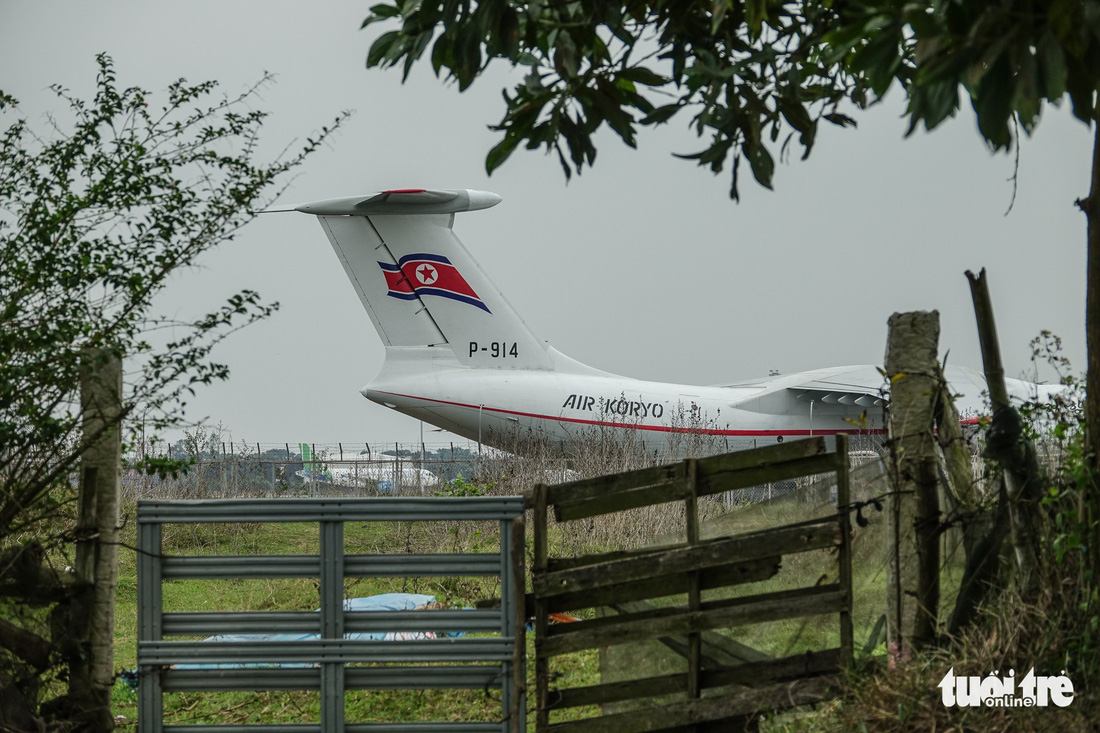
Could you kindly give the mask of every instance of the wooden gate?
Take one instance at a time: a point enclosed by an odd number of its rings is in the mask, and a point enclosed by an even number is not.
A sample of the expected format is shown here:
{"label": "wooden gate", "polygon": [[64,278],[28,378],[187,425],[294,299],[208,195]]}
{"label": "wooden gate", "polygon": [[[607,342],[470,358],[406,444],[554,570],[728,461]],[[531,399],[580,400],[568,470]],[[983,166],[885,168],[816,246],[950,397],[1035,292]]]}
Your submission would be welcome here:
{"label": "wooden gate", "polygon": [[[534,497],[534,540],[533,599],[535,612],[536,720],[538,733],[638,733],[654,731],[727,729],[761,710],[778,710],[817,702],[835,695],[838,673],[852,660],[851,569],[847,435],[838,435],[833,453],[822,437],[552,486],[537,486]],[[701,497],[776,481],[833,472],[836,477],[836,514],[746,535],[700,540],[698,502]],[[677,500],[685,502],[686,541],[674,547],[648,548],[572,558],[548,557],[548,511],[552,506],[557,522],[567,522]],[[581,687],[551,689],[551,661],[559,655],[655,638],[676,649],[677,639],[687,662],[687,672]],[[714,630],[820,614],[838,614],[840,646],[781,658],[761,654],[716,654],[736,641]],[[712,593],[717,599],[703,601],[702,592],[766,580],[777,574],[784,555],[836,547],[835,583],[751,595]],[[626,701],[627,711],[551,724],[551,711]],[[549,625],[551,613],[596,608],[617,610],[573,623]],[[687,604],[657,607],[647,600],[686,593]],[[657,697],[661,703],[640,704]]]}

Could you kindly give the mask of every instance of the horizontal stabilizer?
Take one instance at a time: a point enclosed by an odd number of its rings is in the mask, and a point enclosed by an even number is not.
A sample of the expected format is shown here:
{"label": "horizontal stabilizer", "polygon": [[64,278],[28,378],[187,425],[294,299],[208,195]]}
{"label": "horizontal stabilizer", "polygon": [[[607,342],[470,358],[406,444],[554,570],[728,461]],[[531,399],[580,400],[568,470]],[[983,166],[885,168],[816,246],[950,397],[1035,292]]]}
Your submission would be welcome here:
{"label": "horizontal stabilizer", "polygon": [[359,196],[324,200],[297,205],[293,210],[319,216],[369,216],[390,214],[407,215],[432,214],[447,214],[484,209],[494,206],[502,200],[499,195],[489,192],[464,189],[457,190],[397,189]]}

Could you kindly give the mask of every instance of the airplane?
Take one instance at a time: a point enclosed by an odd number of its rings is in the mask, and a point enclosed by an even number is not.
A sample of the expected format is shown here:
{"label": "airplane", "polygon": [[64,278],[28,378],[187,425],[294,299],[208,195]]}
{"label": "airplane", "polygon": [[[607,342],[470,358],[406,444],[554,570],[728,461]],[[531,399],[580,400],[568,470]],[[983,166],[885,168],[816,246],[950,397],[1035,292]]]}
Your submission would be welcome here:
{"label": "airplane", "polygon": [[384,491],[414,488],[424,490],[437,488],[440,484],[439,477],[431,471],[411,465],[407,459],[402,460],[396,456],[384,454],[378,459],[371,459],[365,454],[350,455],[346,458],[328,458],[324,460],[313,452],[309,444],[299,443],[304,468],[296,474],[307,481],[313,481],[348,487],[375,488]]}
{"label": "airplane", "polygon": [[[381,371],[360,393],[373,402],[486,445],[514,451],[518,436],[525,435],[569,445],[600,429],[640,438],[647,449],[667,446],[687,434],[704,435],[732,450],[802,436],[884,432],[885,378],[874,365],[835,367],[720,385],[700,386],[641,380],[605,372],[572,359],[535,336],[453,232],[455,214],[491,208],[503,199],[494,193],[474,190],[392,189],[366,195],[317,201],[286,209],[316,216],[387,351]],[[987,383],[977,370],[950,366],[945,371],[965,423],[988,411],[981,398]],[[1046,399],[1059,388],[1007,378],[1009,392],[1016,400]]]}

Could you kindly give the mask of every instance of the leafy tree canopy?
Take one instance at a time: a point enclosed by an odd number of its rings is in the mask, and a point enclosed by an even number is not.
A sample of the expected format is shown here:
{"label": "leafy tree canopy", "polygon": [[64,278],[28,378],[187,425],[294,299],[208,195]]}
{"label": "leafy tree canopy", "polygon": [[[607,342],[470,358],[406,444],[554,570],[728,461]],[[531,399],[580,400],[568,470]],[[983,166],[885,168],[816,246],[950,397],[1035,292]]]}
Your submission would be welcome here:
{"label": "leafy tree canopy", "polygon": [[[49,118],[47,129],[36,131],[21,117],[16,100],[0,91],[0,114],[10,119],[0,138],[0,540],[29,527],[72,494],[69,476],[81,453],[79,395],[82,352],[103,348],[128,359],[122,419],[140,410],[158,428],[181,420],[178,408],[197,385],[227,377],[227,366],[210,359],[212,348],[233,329],[270,313],[278,304],[264,304],[257,293],[246,289],[195,322],[180,323],[153,313],[152,302],[170,274],[193,263],[199,254],[229,239],[279,192],[279,184],[342,122],[344,115],[306,140],[301,147],[270,161],[257,160],[259,133],[267,113],[254,109],[254,97],[270,76],[236,97],[217,98],[215,81],[191,85],[181,78],[160,98],[138,87],[119,88],[110,57],[99,55],[95,96],[84,101],[58,86],[52,89],[68,110],[67,118]],[[151,334],[158,329],[173,335],[158,344]]]}
{"label": "leafy tree canopy", "polygon": [[770,189],[775,161],[796,137],[805,156],[810,153],[821,120],[846,127],[856,122],[843,111],[879,101],[896,80],[907,94],[910,133],[923,123],[930,130],[958,111],[961,89],[969,96],[982,135],[995,150],[1012,146],[1014,119],[1029,134],[1038,120],[1043,100],[1059,103],[1068,93],[1076,116],[1087,123],[1095,118],[1095,95],[1100,72],[1100,0],[1053,0],[1041,4],[1016,0],[937,0],[901,3],[884,0],[807,0],[800,2],[685,0],[597,0],[517,2],[513,0],[396,0],[374,6],[363,24],[399,25],[376,38],[367,57],[367,67],[403,66],[405,76],[428,51],[432,68],[467,89],[493,59],[503,59],[524,71],[524,79],[504,95],[505,114],[495,128],[504,136],[488,154],[485,167],[491,173],[520,145],[556,152],[567,177],[595,161],[594,133],[605,124],[633,148],[639,127],[661,124],[684,111],[697,135],[709,138],[706,149],[684,156],[717,172],[732,164],[731,197],[738,198],[738,163],[747,161],[756,180]]}

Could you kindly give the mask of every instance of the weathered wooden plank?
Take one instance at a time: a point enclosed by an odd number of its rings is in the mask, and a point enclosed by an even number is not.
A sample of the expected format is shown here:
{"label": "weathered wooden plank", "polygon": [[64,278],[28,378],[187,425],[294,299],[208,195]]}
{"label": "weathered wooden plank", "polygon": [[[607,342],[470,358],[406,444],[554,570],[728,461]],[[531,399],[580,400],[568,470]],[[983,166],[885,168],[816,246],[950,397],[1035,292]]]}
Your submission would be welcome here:
{"label": "weathered wooden plank", "polygon": [[711,474],[730,471],[736,471],[769,466],[775,464],[816,456],[828,454],[826,442],[822,435],[803,439],[770,445],[750,450],[739,451],[698,459],[700,474]]}
{"label": "weathered wooden plank", "polygon": [[728,471],[705,471],[700,467],[699,486],[698,491],[700,496],[747,488],[773,482],[836,471],[838,458],[834,452],[791,460],[783,463]]}
{"label": "weathered wooden plank", "polygon": [[764,710],[780,710],[819,702],[836,696],[840,689],[839,676],[826,675],[805,679],[778,683],[761,688],[746,690],[724,696],[692,700],[613,715],[559,723],[549,726],[546,731],[556,733],[655,733],[682,726],[724,720]]}
{"label": "weathered wooden plank", "polygon": [[630,550],[617,550],[569,558],[548,558],[546,569],[551,572],[598,564],[614,560],[654,555],[688,546],[684,541],[669,544],[649,546]]}
{"label": "weathered wooden plank", "polygon": [[[553,504],[557,521],[566,521],[683,499],[686,495],[682,479],[687,478],[687,461],[557,485],[548,488],[548,503]],[[836,454],[828,452],[824,438],[816,437],[808,439],[710,457],[698,460],[698,496],[750,487],[764,483],[827,472],[836,470]]]}
{"label": "weathered wooden plank", "polygon": [[538,484],[534,487],[533,508],[534,530],[534,573],[542,572],[547,569],[548,555],[548,524],[547,509],[548,505],[547,496],[548,487],[543,484]]}
{"label": "weathered wooden plank", "polygon": [[[704,669],[714,669],[737,666],[750,662],[772,659],[771,656],[720,633],[712,631],[705,631],[700,634],[702,642],[701,661]],[[688,655],[688,638],[684,636],[658,637],[657,641],[685,659]],[[656,607],[646,601],[637,601],[611,605],[610,608],[619,614],[639,613]]]}
{"label": "weathered wooden plank", "polygon": [[681,481],[684,477],[684,467],[682,463],[676,463],[574,481],[547,487],[547,504],[572,504],[602,497],[613,493],[624,492],[664,483]]}
{"label": "weathered wooden plank", "polygon": [[[619,624],[623,620],[635,622],[674,617],[686,615],[690,610],[687,604],[660,606],[645,602],[632,603],[616,604],[610,608],[617,610],[618,616],[603,616],[562,626],[556,625],[548,629],[547,636],[557,636],[583,630],[587,631]],[[763,600],[782,602],[791,599],[799,599],[816,593],[842,589],[837,584],[798,588],[772,592],[707,601],[701,610],[727,609],[744,606]]]}
{"label": "weathered wooden plank", "polygon": [[[549,611],[554,612],[581,609],[684,593],[690,589],[690,576],[685,574],[677,574],[670,577],[665,576],[633,582],[612,584],[576,592],[546,597]],[[774,556],[750,561],[705,569],[699,573],[700,590],[704,590],[766,580],[777,573],[781,565],[781,557]]]}
{"label": "weathered wooden plank", "polygon": [[[839,648],[703,671],[699,677],[702,689],[735,685],[759,687],[781,681],[840,671],[842,653]],[[602,704],[632,699],[653,697],[689,691],[686,673],[675,673],[667,675],[582,687],[557,690],[555,709]]]}
{"label": "weathered wooden plank", "polygon": [[564,624],[549,628],[539,647],[539,654],[554,656],[602,646],[608,646],[658,637],[806,616],[838,612],[848,595],[835,584],[742,598],[704,603],[701,610],[694,612],[681,608],[664,608],[645,613]]}
{"label": "weathered wooden plank", "polygon": [[533,591],[537,597],[541,598],[599,588],[612,580],[621,583],[669,576],[773,556],[789,554],[836,545],[840,540],[840,530],[836,517],[829,517],[816,524],[779,528],[763,534],[718,539],[701,544],[655,555],[651,554],[556,572],[537,573],[533,580]]}
{"label": "weathered wooden plank", "polygon": [[683,479],[679,479],[655,485],[623,491],[616,491],[580,502],[559,503],[554,505],[555,518],[561,522],[574,520],[648,506],[684,500],[690,492]]}
{"label": "weathered wooden plank", "polygon": [[[701,665],[703,670],[708,670],[771,658],[769,655],[715,631],[704,631],[700,633],[701,643]],[[675,653],[686,659],[689,651],[687,637],[683,636],[658,637],[657,641]]]}

